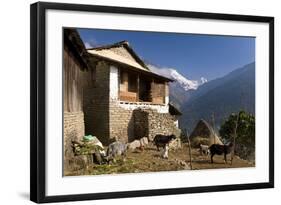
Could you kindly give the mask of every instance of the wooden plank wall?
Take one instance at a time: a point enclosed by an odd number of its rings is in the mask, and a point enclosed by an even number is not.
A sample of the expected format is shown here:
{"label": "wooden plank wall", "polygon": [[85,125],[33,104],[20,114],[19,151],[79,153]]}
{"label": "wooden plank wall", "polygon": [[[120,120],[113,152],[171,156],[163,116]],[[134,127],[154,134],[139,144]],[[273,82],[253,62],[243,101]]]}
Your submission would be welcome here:
{"label": "wooden plank wall", "polygon": [[82,111],[83,101],[83,87],[88,86],[86,85],[90,83],[89,82],[90,75],[87,75],[88,72],[81,70],[83,69],[81,65],[69,49],[65,45],[64,50],[64,111],[67,112],[77,112]]}
{"label": "wooden plank wall", "polygon": [[[123,101],[131,101],[129,102],[143,101],[150,102],[158,104],[164,104],[165,102],[165,96],[168,96],[168,83],[167,83],[163,81],[155,80],[147,78],[148,77],[139,76],[139,74],[129,74],[129,73],[125,71],[121,71],[120,73],[119,71],[119,78],[123,80],[119,80],[119,99]],[[148,90],[148,85],[147,87],[146,83],[150,83],[150,90]],[[131,90],[129,89],[130,87],[131,85]]]}
{"label": "wooden plank wall", "polygon": [[151,88],[151,92],[152,102],[155,103],[163,104],[165,101],[165,93],[166,95],[165,89],[166,91],[165,86],[166,88],[165,82],[155,81],[153,83],[152,81]]}

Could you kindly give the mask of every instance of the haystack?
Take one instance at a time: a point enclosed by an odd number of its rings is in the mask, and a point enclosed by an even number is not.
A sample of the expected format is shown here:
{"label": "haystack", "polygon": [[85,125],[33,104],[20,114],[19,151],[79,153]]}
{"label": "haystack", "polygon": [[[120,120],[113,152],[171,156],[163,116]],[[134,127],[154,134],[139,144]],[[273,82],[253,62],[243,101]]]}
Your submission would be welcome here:
{"label": "haystack", "polygon": [[198,147],[201,144],[209,145],[209,146],[213,144],[223,144],[213,129],[206,121],[201,119],[197,124],[195,128],[191,134],[190,137],[191,142],[194,147]]}

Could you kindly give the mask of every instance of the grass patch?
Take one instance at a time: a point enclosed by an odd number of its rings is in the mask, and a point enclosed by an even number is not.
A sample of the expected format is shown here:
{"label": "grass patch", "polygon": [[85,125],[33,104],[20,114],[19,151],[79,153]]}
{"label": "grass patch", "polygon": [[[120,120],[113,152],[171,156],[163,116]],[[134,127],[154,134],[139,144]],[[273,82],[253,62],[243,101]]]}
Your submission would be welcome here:
{"label": "grass patch", "polygon": [[[159,156],[160,152],[156,150],[153,146],[148,148],[143,151],[137,152],[128,152],[124,161],[122,157],[118,158],[113,162],[109,164],[104,164],[100,165],[96,164],[91,164],[87,169],[78,171],[74,171],[71,173],[66,174],[70,176],[77,175],[100,175],[107,174],[130,173],[150,172],[169,171],[183,170],[186,168],[184,166],[180,165],[179,160],[189,162],[188,148],[186,144],[180,149],[174,150],[169,152],[169,159],[164,159]],[[245,160],[235,157],[232,165],[228,162],[229,163],[224,165],[223,156],[214,156],[214,164],[210,164],[210,156],[201,156],[197,149],[192,149],[192,160],[193,158],[192,166],[194,170],[203,169],[225,168],[246,167],[252,167],[256,165]]]}

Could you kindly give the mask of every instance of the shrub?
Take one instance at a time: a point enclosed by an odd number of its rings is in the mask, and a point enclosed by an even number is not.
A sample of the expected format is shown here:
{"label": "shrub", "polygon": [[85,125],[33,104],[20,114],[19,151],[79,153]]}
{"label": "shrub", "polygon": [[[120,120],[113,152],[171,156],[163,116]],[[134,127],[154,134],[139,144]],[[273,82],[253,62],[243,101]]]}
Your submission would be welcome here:
{"label": "shrub", "polygon": [[237,129],[236,134],[237,132],[236,143],[235,152],[241,157],[247,159],[249,159],[249,157],[254,155],[255,149],[255,117],[252,115],[244,111],[240,111],[238,114],[234,113],[229,116],[227,120],[223,123],[219,131],[220,135],[228,141],[233,141],[234,133],[234,131],[236,126],[237,118],[238,120]]}

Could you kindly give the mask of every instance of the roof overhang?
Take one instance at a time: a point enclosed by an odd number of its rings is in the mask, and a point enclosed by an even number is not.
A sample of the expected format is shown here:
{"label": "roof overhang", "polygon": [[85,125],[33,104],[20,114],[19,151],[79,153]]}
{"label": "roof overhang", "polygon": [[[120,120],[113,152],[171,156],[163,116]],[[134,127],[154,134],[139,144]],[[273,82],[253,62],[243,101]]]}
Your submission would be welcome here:
{"label": "roof overhang", "polygon": [[65,45],[67,45],[75,55],[82,66],[87,69],[89,68],[89,55],[81,39],[79,34],[76,29],[70,28],[65,28],[64,31],[64,41]]}
{"label": "roof overhang", "polygon": [[120,58],[120,60],[117,58],[112,58],[109,56],[104,55],[100,55],[95,52],[92,52],[88,50],[88,52],[90,55],[91,56],[101,60],[109,61],[111,63],[115,64],[120,65],[123,67],[127,67],[127,68],[132,70],[136,72],[142,73],[146,75],[160,79],[168,82],[172,82],[175,81],[171,79],[161,75],[154,73],[149,70],[141,68],[136,64],[137,65],[127,62],[129,61],[122,61]]}
{"label": "roof overhang", "polygon": [[182,115],[182,114],[178,108],[173,105],[174,104],[169,103],[168,106],[169,104],[169,113],[170,113],[174,115]]}

